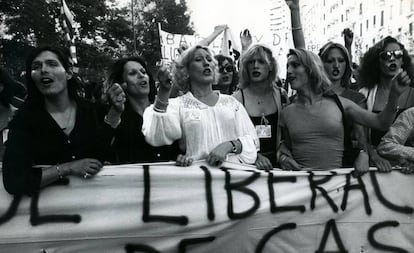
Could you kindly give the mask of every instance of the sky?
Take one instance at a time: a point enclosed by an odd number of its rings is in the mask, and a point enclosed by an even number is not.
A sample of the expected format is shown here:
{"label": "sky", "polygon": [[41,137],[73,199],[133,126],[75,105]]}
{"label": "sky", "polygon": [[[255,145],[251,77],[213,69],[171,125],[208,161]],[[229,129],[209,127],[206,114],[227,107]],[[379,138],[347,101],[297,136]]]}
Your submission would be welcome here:
{"label": "sky", "polygon": [[[263,34],[264,32],[269,30],[269,9],[267,4],[268,0],[186,0],[188,8],[190,12],[191,20],[194,24],[194,30],[202,37],[206,37],[214,31],[214,27],[217,25],[227,24],[236,36],[244,29],[247,28],[254,34]],[[130,0],[117,0],[123,5],[130,4]]]}
{"label": "sky", "polygon": [[262,33],[269,30],[269,15],[267,5],[268,0],[207,0],[187,0],[187,5],[191,13],[191,19],[194,23],[194,27],[196,31],[200,36],[205,37],[211,33],[216,25],[227,24],[232,30],[235,35],[238,35],[243,29],[248,28],[253,33]]}

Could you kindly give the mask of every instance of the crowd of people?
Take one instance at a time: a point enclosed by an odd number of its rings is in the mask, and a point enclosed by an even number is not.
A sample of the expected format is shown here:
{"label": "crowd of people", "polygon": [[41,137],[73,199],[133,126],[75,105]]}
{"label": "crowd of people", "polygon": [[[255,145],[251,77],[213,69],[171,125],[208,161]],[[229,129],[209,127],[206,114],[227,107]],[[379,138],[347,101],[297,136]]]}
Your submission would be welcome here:
{"label": "crowd of people", "polygon": [[[77,176],[86,179],[93,177],[107,163],[144,163],[162,161],[175,161],[177,166],[189,166],[193,161],[203,159],[212,166],[218,166],[225,161],[255,165],[258,169],[269,170],[275,168],[286,170],[325,170],[343,167],[354,167],[357,176],[367,172],[370,166],[376,166],[379,171],[386,172],[396,166],[406,173],[414,173],[414,87],[414,67],[408,52],[398,40],[388,36],[370,48],[362,58],[358,69],[353,66],[351,50],[353,35],[349,29],[344,30],[345,45],[329,42],[322,46],[318,55],[306,49],[300,18],[299,0],[285,0],[291,12],[292,32],[295,47],[288,52],[286,80],[284,84],[278,76],[278,63],[270,48],[264,45],[253,45],[248,29],[241,33],[242,55],[238,61],[226,55],[214,55],[208,46],[227,26],[217,26],[213,34],[195,46],[185,49],[172,65],[162,65],[154,76],[144,59],[136,56],[115,60],[109,78],[110,86],[105,95],[106,103],[93,103],[82,98],[78,93],[79,84],[73,74],[67,50],[54,46],[36,47],[26,61],[26,89],[19,93],[15,84],[2,68],[0,75],[0,121],[6,146],[3,158],[3,184],[10,194],[31,194],[46,186],[70,176]],[[288,97],[285,86],[295,91],[293,96]]]}

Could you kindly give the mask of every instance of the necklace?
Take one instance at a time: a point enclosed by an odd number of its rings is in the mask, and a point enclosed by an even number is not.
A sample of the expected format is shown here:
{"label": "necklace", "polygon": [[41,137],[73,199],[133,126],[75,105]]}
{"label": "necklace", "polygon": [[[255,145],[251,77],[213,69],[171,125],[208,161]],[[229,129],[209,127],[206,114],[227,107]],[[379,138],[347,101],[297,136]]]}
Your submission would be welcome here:
{"label": "necklace", "polygon": [[260,105],[265,102],[268,95],[267,95],[268,93],[263,94],[265,95],[257,95],[253,94],[250,92],[251,93],[247,95],[252,98],[253,101],[259,105]]}

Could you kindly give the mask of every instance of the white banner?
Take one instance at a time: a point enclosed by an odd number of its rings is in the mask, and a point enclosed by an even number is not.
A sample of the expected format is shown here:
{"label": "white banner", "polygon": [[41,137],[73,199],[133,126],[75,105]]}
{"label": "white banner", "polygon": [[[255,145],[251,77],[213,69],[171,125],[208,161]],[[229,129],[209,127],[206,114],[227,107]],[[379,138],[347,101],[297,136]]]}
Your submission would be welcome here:
{"label": "white banner", "polygon": [[13,198],[0,186],[0,252],[146,252],[214,252],[233,253],[272,252],[414,252],[414,199],[412,195],[414,191],[414,175],[404,175],[397,171],[387,174],[371,172],[358,179],[353,178],[346,169],[316,174],[306,172],[258,171],[252,167],[226,163],[220,168],[210,167],[203,162],[197,162],[189,167],[177,167],[171,164],[105,166],[100,173],[92,179],[70,178],[68,184],[51,186],[31,197]]}

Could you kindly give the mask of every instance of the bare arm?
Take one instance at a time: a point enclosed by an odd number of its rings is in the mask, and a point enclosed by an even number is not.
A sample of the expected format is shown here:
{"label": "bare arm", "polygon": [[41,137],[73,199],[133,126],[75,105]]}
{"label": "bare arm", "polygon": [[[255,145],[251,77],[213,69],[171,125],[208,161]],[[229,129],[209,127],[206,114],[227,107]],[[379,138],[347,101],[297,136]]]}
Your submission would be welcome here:
{"label": "bare arm", "polygon": [[289,8],[291,13],[291,27],[294,44],[295,48],[305,48],[305,41],[301,23],[300,15],[300,11],[299,0],[285,0],[285,1]]}
{"label": "bare arm", "polygon": [[199,42],[198,41],[198,45],[203,46],[208,46],[224,31],[229,27],[226,25],[219,25],[215,27],[213,32],[208,36]]}
{"label": "bare arm", "polygon": [[411,81],[406,72],[402,71],[393,78],[392,84],[389,96],[388,101],[385,108],[381,113],[377,114],[371,112],[363,109],[356,104],[349,100],[345,98],[340,97],[341,103],[343,104],[346,114],[356,122],[365,126],[379,130],[386,131],[392,123],[396,116],[398,109],[398,101],[399,97],[406,89],[410,85]]}

